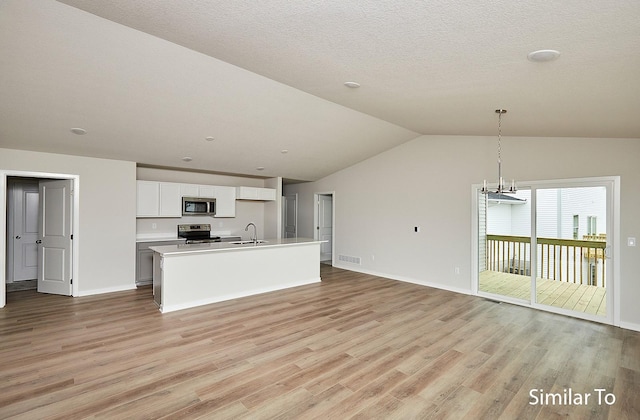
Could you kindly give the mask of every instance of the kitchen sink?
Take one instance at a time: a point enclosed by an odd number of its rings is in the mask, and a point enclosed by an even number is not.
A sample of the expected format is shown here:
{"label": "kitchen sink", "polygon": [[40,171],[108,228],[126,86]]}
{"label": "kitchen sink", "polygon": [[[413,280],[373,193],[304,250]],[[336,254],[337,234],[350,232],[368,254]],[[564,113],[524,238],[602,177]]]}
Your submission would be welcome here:
{"label": "kitchen sink", "polygon": [[[238,241],[228,242],[231,244],[241,245],[248,244],[254,244],[254,241],[248,240],[244,241]],[[259,240],[255,243],[259,244],[268,243],[268,241],[263,240]]]}

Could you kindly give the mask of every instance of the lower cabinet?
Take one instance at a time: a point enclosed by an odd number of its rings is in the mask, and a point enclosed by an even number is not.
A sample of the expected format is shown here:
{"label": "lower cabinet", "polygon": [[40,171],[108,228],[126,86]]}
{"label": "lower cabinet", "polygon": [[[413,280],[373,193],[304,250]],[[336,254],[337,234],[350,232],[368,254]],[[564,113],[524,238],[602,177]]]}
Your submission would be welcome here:
{"label": "lower cabinet", "polygon": [[153,251],[149,247],[154,246],[169,245],[184,244],[185,240],[158,241],[146,242],[137,242],[136,269],[136,286],[148,285],[152,284],[153,276]]}

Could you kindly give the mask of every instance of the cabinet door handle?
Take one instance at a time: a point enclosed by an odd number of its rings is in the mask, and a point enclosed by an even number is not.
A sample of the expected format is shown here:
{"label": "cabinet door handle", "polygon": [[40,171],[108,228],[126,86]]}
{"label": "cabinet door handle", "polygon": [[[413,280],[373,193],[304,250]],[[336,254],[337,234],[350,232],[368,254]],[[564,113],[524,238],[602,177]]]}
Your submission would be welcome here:
{"label": "cabinet door handle", "polygon": [[16,235],[15,239],[21,239],[21,236],[17,235]]}
{"label": "cabinet door handle", "polygon": [[36,244],[41,244],[42,242],[42,240],[36,240]]}

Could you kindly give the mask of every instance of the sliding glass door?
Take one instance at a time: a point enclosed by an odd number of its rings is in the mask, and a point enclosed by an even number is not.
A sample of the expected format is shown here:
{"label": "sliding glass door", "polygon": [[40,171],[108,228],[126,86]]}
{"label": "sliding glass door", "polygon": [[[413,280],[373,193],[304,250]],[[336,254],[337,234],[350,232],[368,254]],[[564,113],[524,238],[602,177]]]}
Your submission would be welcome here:
{"label": "sliding glass door", "polygon": [[486,293],[499,296],[511,300],[530,302],[531,294],[531,234],[531,189],[522,189],[515,194],[479,193],[479,221],[478,226],[483,231],[479,233],[479,249],[481,253],[479,275],[479,290]]}
{"label": "sliding glass door", "polygon": [[542,306],[549,306],[573,313],[603,318],[607,317],[608,262],[609,250],[607,242],[610,221],[607,186],[585,186],[550,188],[537,188],[535,197],[536,207],[536,259],[535,302]]}
{"label": "sliding glass door", "polygon": [[525,305],[578,317],[612,323],[612,296],[613,274],[611,252],[613,180],[604,179],[537,182],[522,188],[515,194],[483,194],[477,191],[477,294],[498,300]]}

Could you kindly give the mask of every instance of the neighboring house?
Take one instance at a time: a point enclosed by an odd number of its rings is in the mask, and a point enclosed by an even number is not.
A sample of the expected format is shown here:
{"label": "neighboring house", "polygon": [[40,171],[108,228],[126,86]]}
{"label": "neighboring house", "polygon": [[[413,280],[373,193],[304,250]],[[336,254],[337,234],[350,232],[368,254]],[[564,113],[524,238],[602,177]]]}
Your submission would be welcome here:
{"label": "neighboring house", "polygon": [[[606,241],[607,214],[606,209],[606,192],[604,187],[580,187],[558,189],[554,188],[538,190],[537,199],[536,229],[538,238],[570,240],[562,242],[563,245],[551,245],[548,251],[549,267],[556,267],[547,271],[541,258],[546,258],[543,249],[539,245],[538,266],[538,277],[549,278],[560,277],[560,270],[565,273],[563,281],[579,281],[581,275],[588,284],[604,286],[604,276],[597,273],[604,273],[602,251],[597,249],[589,251],[573,243],[574,240]],[[487,197],[486,219],[487,235],[531,237],[531,190],[521,190],[512,195],[490,193]],[[530,251],[520,252],[512,243],[509,247],[513,259],[518,258],[528,274],[530,266]],[[507,270],[512,270],[513,262],[505,264]]]}

